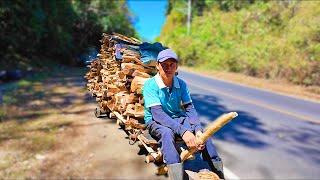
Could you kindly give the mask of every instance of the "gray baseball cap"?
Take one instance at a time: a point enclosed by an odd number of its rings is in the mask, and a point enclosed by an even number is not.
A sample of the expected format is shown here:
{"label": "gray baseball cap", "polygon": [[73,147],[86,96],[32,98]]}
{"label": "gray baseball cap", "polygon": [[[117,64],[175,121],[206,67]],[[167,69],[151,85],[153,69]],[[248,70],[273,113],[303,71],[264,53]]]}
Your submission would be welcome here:
{"label": "gray baseball cap", "polygon": [[173,50],[169,49],[164,49],[166,50],[162,50],[158,55],[157,58],[157,62],[162,62],[166,61],[166,60],[171,58],[176,60],[177,61],[178,61],[178,57],[177,55]]}

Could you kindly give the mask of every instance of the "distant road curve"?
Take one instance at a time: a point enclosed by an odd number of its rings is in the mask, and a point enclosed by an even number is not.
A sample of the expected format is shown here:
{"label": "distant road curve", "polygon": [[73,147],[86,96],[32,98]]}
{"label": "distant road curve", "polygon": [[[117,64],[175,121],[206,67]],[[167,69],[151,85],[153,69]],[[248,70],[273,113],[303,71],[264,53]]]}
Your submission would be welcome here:
{"label": "distant road curve", "polygon": [[320,103],[299,98],[276,93],[266,90],[259,89],[237,84],[235,84],[221,80],[215,78],[202,75],[185,71],[179,71],[181,77],[195,87],[204,89],[213,93],[231,97],[240,101],[253,104],[258,106],[289,115],[301,120],[307,121],[319,124],[320,122]]}

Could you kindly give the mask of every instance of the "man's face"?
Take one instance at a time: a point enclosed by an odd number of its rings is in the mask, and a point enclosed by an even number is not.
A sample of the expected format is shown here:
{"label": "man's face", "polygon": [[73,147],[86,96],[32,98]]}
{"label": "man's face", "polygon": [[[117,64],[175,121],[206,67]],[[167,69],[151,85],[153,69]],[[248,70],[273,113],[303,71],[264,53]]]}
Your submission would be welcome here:
{"label": "man's face", "polygon": [[158,64],[158,69],[161,77],[168,78],[168,79],[173,78],[177,69],[177,61],[174,59],[169,59],[163,62],[159,63]]}

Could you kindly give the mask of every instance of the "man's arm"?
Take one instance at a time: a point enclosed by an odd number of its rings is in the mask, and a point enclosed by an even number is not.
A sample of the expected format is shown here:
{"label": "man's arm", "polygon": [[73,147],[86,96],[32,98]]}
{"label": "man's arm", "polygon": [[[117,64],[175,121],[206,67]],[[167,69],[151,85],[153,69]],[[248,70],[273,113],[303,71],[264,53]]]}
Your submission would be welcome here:
{"label": "man's arm", "polygon": [[[198,146],[196,143],[196,140],[194,135],[191,130],[185,127],[184,126],[173,119],[165,113],[160,105],[156,105],[158,106],[152,106],[151,109],[153,120],[160,124],[169,128],[173,130],[174,132],[175,133],[180,135],[185,142],[189,148],[194,148]],[[201,147],[203,150],[202,146]]]}
{"label": "man's arm", "polygon": [[189,122],[191,124],[195,126],[195,132],[201,131],[202,132],[203,130],[201,125],[200,122],[198,115],[195,108],[194,109],[194,105],[191,103],[187,103],[189,104],[185,104],[184,107],[186,111],[186,115]]}
{"label": "man's arm", "polygon": [[188,131],[192,131],[191,130],[185,127],[181,124],[174,120],[167,114],[164,112],[161,106],[162,105],[151,106],[151,111],[154,122],[155,121],[160,124],[173,130],[174,133],[179,135],[182,137],[184,133],[188,130]]}
{"label": "man's arm", "polygon": [[202,128],[196,111],[192,103],[191,96],[187,85],[183,80],[179,79],[179,83],[182,91],[181,93],[181,97],[182,103],[186,111],[186,113],[187,119],[190,124],[195,126],[194,128],[196,133],[200,131],[201,132],[202,132]]}

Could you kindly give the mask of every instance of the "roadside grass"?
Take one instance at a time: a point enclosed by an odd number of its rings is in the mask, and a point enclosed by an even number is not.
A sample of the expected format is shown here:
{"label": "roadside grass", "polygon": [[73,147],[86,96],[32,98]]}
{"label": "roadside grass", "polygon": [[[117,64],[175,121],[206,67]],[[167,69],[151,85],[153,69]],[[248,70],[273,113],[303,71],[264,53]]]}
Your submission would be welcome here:
{"label": "roadside grass", "polygon": [[9,83],[2,85],[3,95],[3,102],[0,106],[0,178],[17,178],[26,177],[27,169],[32,167],[32,164],[42,159],[41,155],[55,148],[57,143],[58,134],[64,131],[64,129],[70,127],[77,120],[70,111],[78,105],[84,104],[83,96],[84,88],[74,87],[72,78],[76,79],[84,75],[85,69],[81,68],[74,68],[61,67],[55,68],[50,71],[35,73],[25,79]]}

